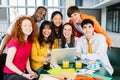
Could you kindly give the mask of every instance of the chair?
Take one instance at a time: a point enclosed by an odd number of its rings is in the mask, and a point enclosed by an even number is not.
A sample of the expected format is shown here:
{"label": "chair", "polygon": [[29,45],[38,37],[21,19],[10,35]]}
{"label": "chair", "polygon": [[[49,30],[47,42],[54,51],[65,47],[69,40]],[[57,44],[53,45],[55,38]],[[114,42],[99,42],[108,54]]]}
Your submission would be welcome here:
{"label": "chair", "polygon": [[1,55],[0,56],[0,80],[3,80],[3,70],[5,63],[7,54],[3,54]]}
{"label": "chair", "polygon": [[116,80],[120,80],[120,63],[119,58],[120,60],[120,48],[114,47],[110,48],[112,49],[108,49],[108,53],[107,51],[110,62],[114,69],[113,78]]}

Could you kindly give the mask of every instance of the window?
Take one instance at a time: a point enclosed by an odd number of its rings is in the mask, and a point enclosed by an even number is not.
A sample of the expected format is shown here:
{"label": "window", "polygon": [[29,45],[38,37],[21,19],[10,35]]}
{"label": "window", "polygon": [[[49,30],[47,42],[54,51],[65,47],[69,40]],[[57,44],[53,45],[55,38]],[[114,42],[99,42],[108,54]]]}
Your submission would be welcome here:
{"label": "window", "polygon": [[75,5],[78,6],[83,6],[83,0],[75,0]]}
{"label": "window", "polygon": [[0,6],[1,4],[1,0],[0,1]]}
{"label": "window", "polygon": [[33,14],[35,10],[38,6],[44,6],[48,9],[47,10],[46,20],[50,20],[51,15],[53,11],[57,10],[62,12],[64,18],[65,14],[64,15],[65,11],[65,0],[7,0],[9,1],[8,5],[11,7],[8,8],[8,12],[9,14],[8,19],[10,19],[10,23],[14,20],[16,16],[21,15],[33,15]]}
{"label": "window", "polygon": [[120,3],[107,7],[107,22],[106,20],[107,24],[107,30],[110,31],[120,33]]}

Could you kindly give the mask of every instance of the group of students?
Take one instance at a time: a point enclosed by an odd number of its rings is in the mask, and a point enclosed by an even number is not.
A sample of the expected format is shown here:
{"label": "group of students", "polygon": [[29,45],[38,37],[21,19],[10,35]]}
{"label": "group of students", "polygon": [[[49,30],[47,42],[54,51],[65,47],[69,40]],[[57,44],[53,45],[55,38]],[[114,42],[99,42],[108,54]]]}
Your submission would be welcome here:
{"label": "group of students", "polygon": [[[52,49],[59,48],[67,48],[76,47],[76,56],[82,58],[80,59],[100,60],[104,63],[103,64],[108,72],[112,75],[113,73],[113,69],[109,61],[107,54],[107,48],[112,46],[112,43],[109,37],[106,32],[100,25],[95,18],[95,17],[84,14],[81,13],[79,8],[76,6],[70,6],[67,11],[67,15],[70,17],[70,21],[64,24],[63,23],[63,17],[60,11],[54,11],[51,16],[51,21],[46,20],[42,21],[40,20],[43,20],[46,14],[47,10],[45,7],[38,7],[33,16],[21,16],[13,23],[12,28],[10,32],[11,33],[6,35],[9,36],[9,39],[5,37],[3,40],[7,39],[6,42],[8,42],[7,45],[7,56],[5,66],[3,70],[4,74],[4,80],[31,80],[38,77],[38,76],[44,68],[43,66],[48,64],[50,60],[50,53]],[[42,22],[40,26],[37,27],[36,22]],[[4,44],[4,46],[1,50],[1,54],[6,44]],[[59,41],[61,41],[61,44],[59,44]],[[3,43],[5,43],[4,40]]]}

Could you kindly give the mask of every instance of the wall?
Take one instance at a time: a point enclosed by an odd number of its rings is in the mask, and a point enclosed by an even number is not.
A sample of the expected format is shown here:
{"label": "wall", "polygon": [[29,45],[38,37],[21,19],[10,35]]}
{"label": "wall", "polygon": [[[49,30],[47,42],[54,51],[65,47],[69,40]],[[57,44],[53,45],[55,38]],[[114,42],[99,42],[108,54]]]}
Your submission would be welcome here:
{"label": "wall", "polygon": [[83,0],[83,7],[89,7],[93,6],[93,0]]}
{"label": "wall", "polygon": [[6,13],[6,8],[0,8],[0,12],[1,16],[0,14],[0,20],[5,20],[7,18]]}
{"label": "wall", "polygon": [[96,18],[99,22],[101,25],[101,10],[99,9],[80,9],[81,13],[83,13],[91,15],[96,17]]}
{"label": "wall", "polygon": [[1,0],[1,5],[4,6],[7,4],[7,0]]}
{"label": "wall", "polygon": [[0,40],[1,38],[5,33],[7,30],[7,24],[6,26],[7,22],[6,9],[7,8],[0,8]]}
{"label": "wall", "polygon": [[101,12],[101,24],[104,29],[106,29],[106,8],[103,8]]}
{"label": "wall", "polygon": [[66,0],[66,13],[65,11],[66,15],[66,23],[69,19],[67,15],[67,10],[70,6],[74,6],[75,4],[75,0]]}

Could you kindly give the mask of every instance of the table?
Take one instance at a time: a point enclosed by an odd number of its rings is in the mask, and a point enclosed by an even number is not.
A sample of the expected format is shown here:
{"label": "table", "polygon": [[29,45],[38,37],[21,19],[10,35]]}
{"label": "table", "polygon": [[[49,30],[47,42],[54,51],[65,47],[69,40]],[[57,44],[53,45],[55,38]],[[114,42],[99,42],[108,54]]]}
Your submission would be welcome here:
{"label": "table", "polygon": [[[105,80],[115,80],[111,78],[113,77],[106,71],[104,67],[101,68],[101,69],[97,71],[93,74],[84,74],[87,76],[95,77],[99,78],[103,78]],[[71,62],[70,67],[70,68],[74,68],[75,67],[73,62],[72,64]],[[45,74],[45,75],[48,74],[50,74],[45,71],[44,72],[43,70],[42,75]],[[62,67],[62,65],[60,63],[59,65]],[[83,66],[85,66],[84,64]],[[76,75],[77,75],[77,74],[76,73]]]}

